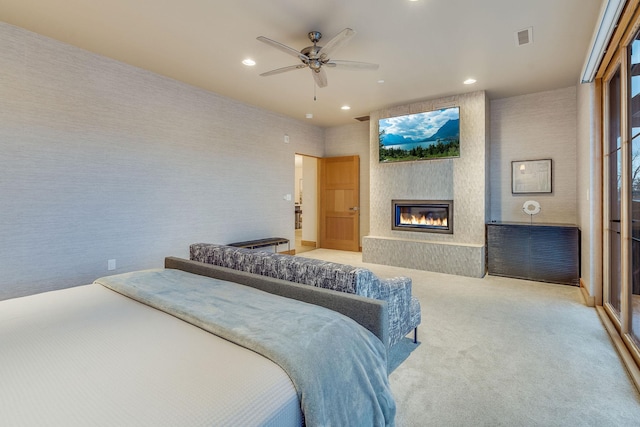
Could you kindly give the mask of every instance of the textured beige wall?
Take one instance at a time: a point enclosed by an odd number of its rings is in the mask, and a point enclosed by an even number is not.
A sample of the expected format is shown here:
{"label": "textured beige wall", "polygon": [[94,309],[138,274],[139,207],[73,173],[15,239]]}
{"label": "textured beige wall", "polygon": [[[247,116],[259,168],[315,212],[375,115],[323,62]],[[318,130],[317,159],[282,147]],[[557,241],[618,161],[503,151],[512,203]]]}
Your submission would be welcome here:
{"label": "textured beige wall", "polygon": [[[378,111],[371,114],[370,131],[371,202],[370,211],[370,235],[363,243],[363,260],[407,267],[479,277],[484,275],[484,258],[485,228],[488,198],[487,192],[488,160],[487,98],[485,92],[476,92],[433,100],[425,101]],[[378,119],[445,108],[452,106],[460,106],[460,136],[461,154],[459,158],[412,162],[378,163]],[[454,200],[454,234],[441,234],[391,230],[391,203],[392,199]],[[416,241],[421,249],[416,251]]]}
{"label": "textured beige wall", "polygon": [[591,297],[598,299],[601,297],[602,269],[601,226],[601,218],[598,214],[601,210],[600,192],[601,184],[600,162],[601,158],[599,145],[596,137],[595,106],[595,84],[580,84],[577,88],[577,187],[577,223],[581,230],[581,277]]}
{"label": "textured beige wall", "polygon": [[[86,283],[106,274],[162,266],[165,255],[187,256],[190,242],[226,242],[272,236],[294,237],[294,201],[285,201],[283,195],[294,193],[294,152],[318,156],[324,155],[324,130],[213,94],[52,40],[0,22],[0,299]],[[107,259],[116,259],[117,270],[107,271]],[[284,144],[284,133],[290,136],[290,144]]]}
{"label": "textured beige wall", "polygon": [[[403,239],[390,231],[390,199],[395,198],[454,198],[456,202],[456,234],[449,236],[409,232],[411,240],[475,247],[483,244],[489,184],[483,175],[489,146],[478,143],[488,135],[488,109],[485,94],[475,93],[392,108],[372,115],[372,125],[381,114],[398,115],[460,104],[463,139],[477,142],[463,149],[461,159],[386,165],[377,164],[377,147],[369,146],[370,126],[365,122],[325,130],[256,108],[0,23],[0,176],[2,215],[0,225],[0,299],[85,283],[107,273],[106,260],[117,259],[117,272],[160,266],[165,255],[186,256],[188,244],[197,241],[227,242],[278,234],[293,240],[293,202],[283,201],[283,194],[294,194],[294,153],[334,156],[358,154],[361,159],[361,235],[376,234]],[[585,179],[584,154],[577,166],[576,131],[585,132],[585,124],[576,126],[576,88],[570,88],[491,102],[491,218],[501,220],[519,220],[520,199],[510,195],[510,159],[550,157],[554,159],[554,193],[541,201],[545,221],[585,224],[588,208],[576,193],[586,195],[582,184],[576,184],[576,168],[579,180]],[[289,134],[291,143],[283,144],[283,134]],[[469,256],[468,248],[462,250],[462,258]]]}
{"label": "textured beige wall", "polygon": [[[479,244],[484,244],[485,206],[487,202],[485,195],[485,187],[487,171],[486,156],[486,97],[484,91],[421,102],[376,112],[371,115],[370,135],[371,177],[371,235],[421,240]],[[460,158],[423,161],[391,163],[378,163],[378,119],[445,108],[452,106],[460,106],[460,135],[461,153]],[[450,235],[429,233],[399,231],[391,230],[391,199],[454,200],[454,233]]]}
{"label": "textured beige wall", "polygon": [[369,122],[358,122],[352,124],[325,129],[325,156],[332,157],[358,155],[360,159],[360,239],[369,234],[370,202],[370,198],[369,194],[370,190],[369,143]]}
{"label": "textured beige wall", "polygon": [[[490,220],[524,222],[529,221],[530,217],[523,212],[522,205],[527,200],[537,200],[541,205],[541,212],[533,218],[534,222],[576,224],[577,220],[577,193],[576,178],[577,160],[576,156],[577,122],[576,86],[567,88],[491,101],[491,161],[490,165],[491,193],[491,213]],[[549,194],[537,194],[515,195],[511,193],[511,161],[522,160],[543,159],[552,158],[552,182],[553,192]]]}

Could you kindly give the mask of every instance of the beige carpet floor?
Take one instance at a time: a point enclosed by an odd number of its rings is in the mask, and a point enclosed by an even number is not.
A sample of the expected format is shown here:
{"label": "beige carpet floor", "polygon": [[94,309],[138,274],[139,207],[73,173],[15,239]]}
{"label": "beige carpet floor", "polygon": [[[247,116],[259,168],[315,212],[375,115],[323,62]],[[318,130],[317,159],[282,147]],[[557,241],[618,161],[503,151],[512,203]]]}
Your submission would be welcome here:
{"label": "beige carpet floor", "polygon": [[409,349],[409,356],[390,374],[390,381],[397,404],[397,426],[640,426],[640,398],[594,308],[585,306],[579,291],[576,287],[489,276],[479,279],[363,263],[361,253],[317,249],[299,255],[369,268],[380,277],[407,276],[413,278],[413,294],[421,301],[422,323],[419,329],[419,345]]}

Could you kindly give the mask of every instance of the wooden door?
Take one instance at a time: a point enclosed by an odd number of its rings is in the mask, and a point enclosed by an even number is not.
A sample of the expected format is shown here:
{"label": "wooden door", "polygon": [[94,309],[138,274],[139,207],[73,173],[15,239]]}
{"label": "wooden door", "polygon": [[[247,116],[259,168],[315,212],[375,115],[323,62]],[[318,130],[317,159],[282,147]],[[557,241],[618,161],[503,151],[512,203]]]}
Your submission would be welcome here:
{"label": "wooden door", "polygon": [[360,251],[359,218],[359,156],[344,156],[346,157],[324,158],[319,160],[320,171],[320,215],[319,219],[320,243],[320,248],[355,251]]}

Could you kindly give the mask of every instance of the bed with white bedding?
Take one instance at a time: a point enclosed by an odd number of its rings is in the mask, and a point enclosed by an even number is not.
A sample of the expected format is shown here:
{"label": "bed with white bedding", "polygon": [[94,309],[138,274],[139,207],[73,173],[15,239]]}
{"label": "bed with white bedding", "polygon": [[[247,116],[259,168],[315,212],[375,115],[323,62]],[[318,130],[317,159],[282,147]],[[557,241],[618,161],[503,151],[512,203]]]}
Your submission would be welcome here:
{"label": "bed with white bedding", "polygon": [[[385,357],[382,342],[361,326],[348,326],[364,337],[362,345],[348,345],[331,339],[316,344],[325,351],[298,351],[291,345],[310,346],[327,324],[356,323],[334,312],[338,321],[324,319],[325,313],[301,316],[305,318],[322,318],[316,333],[305,329],[299,334],[285,319],[279,328],[292,340],[280,345],[286,353],[299,354],[290,360],[278,360],[277,350],[265,350],[266,357],[248,341],[275,339],[265,327],[251,325],[259,311],[242,318],[237,313],[243,305],[279,311],[278,315],[264,314],[271,326],[283,318],[281,311],[297,311],[301,303],[268,294],[268,302],[253,302],[254,288],[238,300],[234,287],[246,293],[246,286],[204,277],[200,266],[173,259],[174,269],[130,273],[97,280],[94,284],[0,302],[0,425],[182,425],[265,425],[282,426],[309,425],[344,425],[355,422],[370,425],[394,425],[395,407],[386,378]],[[335,373],[311,373],[308,366],[297,367],[295,360],[306,354],[325,355],[310,364],[334,366]],[[276,287],[277,294],[290,285],[243,275],[238,281],[257,281],[261,286]],[[368,301],[334,299],[332,294],[321,294],[318,298],[339,306],[360,304]],[[358,349],[344,367],[337,366],[336,354],[346,360],[351,347]],[[227,274],[225,269],[205,267],[208,276]],[[236,338],[227,329],[249,329],[247,336]],[[182,308],[201,305],[202,316],[187,312]],[[200,288],[223,288],[222,294],[208,293],[200,294]],[[200,274],[175,271],[176,264],[184,269],[193,266]],[[149,302],[134,299],[154,288]],[[352,371],[373,371],[356,373],[343,384],[335,376],[353,375]],[[208,327],[210,317],[218,317],[222,321]],[[354,317],[361,323],[369,322],[357,313]],[[363,358],[378,366],[362,366]],[[217,300],[208,308],[206,298]],[[362,314],[377,310],[357,309]]]}

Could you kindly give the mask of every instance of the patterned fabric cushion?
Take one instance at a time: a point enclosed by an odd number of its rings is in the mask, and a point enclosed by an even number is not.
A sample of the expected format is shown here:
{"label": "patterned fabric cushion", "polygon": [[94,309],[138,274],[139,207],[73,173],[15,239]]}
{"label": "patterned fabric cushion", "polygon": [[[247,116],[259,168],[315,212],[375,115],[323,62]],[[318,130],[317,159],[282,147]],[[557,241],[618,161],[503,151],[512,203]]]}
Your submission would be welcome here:
{"label": "patterned fabric cushion", "polygon": [[354,294],[387,302],[390,323],[389,332],[390,339],[389,346],[394,345],[421,323],[421,314],[419,301],[411,295],[411,278],[399,277],[381,280],[369,270],[342,264],[258,250],[253,250],[222,245],[202,243],[197,243],[190,246],[190,259],[197,261],[303,284]]}

